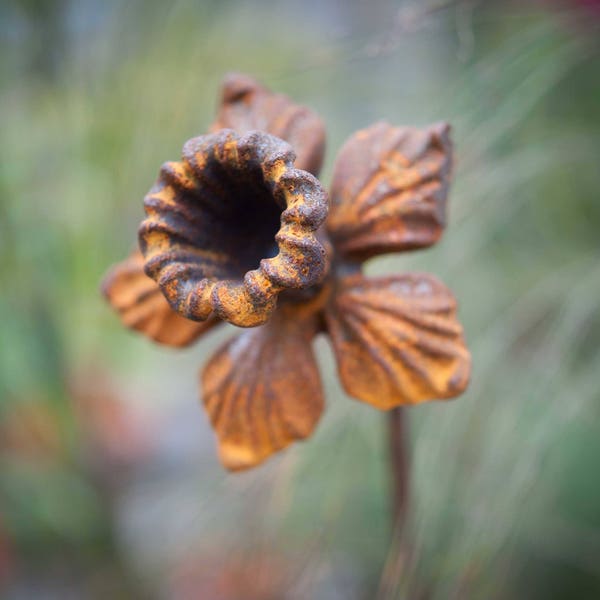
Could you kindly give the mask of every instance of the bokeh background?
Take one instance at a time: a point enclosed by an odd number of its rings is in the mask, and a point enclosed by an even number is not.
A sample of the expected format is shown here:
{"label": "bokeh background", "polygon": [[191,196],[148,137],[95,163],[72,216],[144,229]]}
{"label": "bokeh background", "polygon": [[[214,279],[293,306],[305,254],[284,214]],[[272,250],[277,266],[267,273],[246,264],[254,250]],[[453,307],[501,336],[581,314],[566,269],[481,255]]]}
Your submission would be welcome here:
{"label": "bokeh background", "polygon": [[[11,599],[118,598],[231,599],[466,598],[591,599],[600,597],[600,121],[599,11],[597,2],[535,2],[286,0],[281,2],[185,1],[3,0],[0,13],[0,596]],[[123,329],[98,292],[103,272],[130,251],[142,213],[141,202],[164,160],[178,158],[183,141],[204,131],[212,120],[221,76],[231,70],[246,72],[318,111],[328,124],[328,152],[323,179],[327,183],[336,151],[352,132],[377,120],[419,125],[442,119],[452,122],[457,155],[448,229],[441,243],[428,251],[380,258],[367,265],[371,274],[423,269],[437,275],[454,289],[474,359],[473,383],[463,398],[410,409],[412,480],[409,552],[399,566],[391,558],[389,466],[384,415],[344,396],[326,339],[316,342],[329,404],[315,436],[248,474],[227,475],[218,464],[213,437],[197,398],[198,369],[232,328],[213,333],[187,351],[167,350]]]}

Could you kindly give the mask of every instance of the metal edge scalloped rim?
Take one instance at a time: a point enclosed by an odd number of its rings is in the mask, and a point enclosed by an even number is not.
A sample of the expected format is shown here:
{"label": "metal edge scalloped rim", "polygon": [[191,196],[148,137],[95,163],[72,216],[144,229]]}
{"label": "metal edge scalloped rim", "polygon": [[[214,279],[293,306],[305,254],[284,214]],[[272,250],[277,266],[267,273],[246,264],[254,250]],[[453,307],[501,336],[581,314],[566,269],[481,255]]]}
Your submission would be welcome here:
{"label": "metal edge scalloped rim", "polygon": [[[213,314],[237,326],[250,327],[264,323],[275,309],[278,293],[287,288],[305,288],[319,283],[326,274],[327,262],[325,250],[314,234],[328,215],[328,197],[318,180],[308,172],[293,168],[295,156],[289,144],[274,136],[255,130],[240,136],[232,130],[225,129],[215,133],[191,139],[184,146],[182,163],[166,163],[162,168],[158,181],[143,201],[147,216],[139,228],[140,247],[145,258],[145,272],[156,280],[173,309],[191,320],[204,320]],[[280,251],[272,258],[262,259],[258,268],[247,272],[242,280],[222,280],[202,276],[202,259],[200,255],[195,261],[183,260],[182,252],[171,246],[171,239],[180,233],[159,220],[166,211],[176,209],[178,193],[192,189],[199,183],[204,166],[209,158],[234,169],[249,161],[258,162],[275,201],[286,207],[281,214],[281,226],[275,238]],[[167,203],[159,198],[165,191],[171,200]]]}

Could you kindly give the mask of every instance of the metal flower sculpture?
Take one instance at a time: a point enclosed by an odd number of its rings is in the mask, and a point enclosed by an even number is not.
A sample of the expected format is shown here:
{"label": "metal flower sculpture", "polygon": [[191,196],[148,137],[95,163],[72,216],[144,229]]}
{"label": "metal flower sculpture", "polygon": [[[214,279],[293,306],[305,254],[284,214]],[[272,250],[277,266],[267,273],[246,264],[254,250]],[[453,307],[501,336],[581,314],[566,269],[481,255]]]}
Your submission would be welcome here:
{"label": "metal flower sculpture", "polygon": [[201,378],[203,402],[217,435],[221,462],[232,471],[255,466],[280,449],[313,433],[324,407],[323,390],[311,343],[321,331],[330,336],[344,388],[350,396],[383,410],[459,395],[469,383],[470,361],[452,292],[430,274],[413,273],[377,278],[364,277],[360,264],[374,256],[432,246],[443,232],[451,164],[449,126],[443,123],[420,129],[378,123],[353,135],[342,148],[335,163],[329,203],[317,176],[322,163],[325,137],[322,121],[310,110],[264,88],[248,76],[233,75],[225,79],[220,107],[210,133],[187,141],[181,161],[164,164],[157,181],[144,200],[146,216],[139,230],[139,251],[111,269],[103,283],[103,292],[126,325],[167,346],[186,346],[223,320],[248,329],[221,347],[204,368]]}

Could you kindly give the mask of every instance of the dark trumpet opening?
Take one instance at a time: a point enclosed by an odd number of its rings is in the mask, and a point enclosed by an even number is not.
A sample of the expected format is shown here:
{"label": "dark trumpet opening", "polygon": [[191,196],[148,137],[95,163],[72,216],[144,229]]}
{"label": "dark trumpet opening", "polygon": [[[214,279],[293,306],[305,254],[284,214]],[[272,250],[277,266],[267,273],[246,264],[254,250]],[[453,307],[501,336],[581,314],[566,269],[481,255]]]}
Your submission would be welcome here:
{"label": "dark trumpet opening", "polygon": [[[242,280],[247,271],[259,268],[261,259],[275,257],[279,251],[275,237],[280,228],[281,214],[285,207],[278,204],[258,162],[250,160],[240,165],[224,164],[211,157],[197,176],[197,184],[193,191],[181,191],[178,199],[179,209],[176,218],[185,220],[185,244],[197,249],[207,278]],[[183,229],[181,223],[171,229],[178,233]]]}
{"label": "dark trumpet opening", "polygon": [[217,175],[223,186],[223,206],[228,208],[225,215],[215,221],[215,229],[219,234],[218,246],[229,258],[227,269],[228,275],[233,278],[242,278],[247,271],[258,268],[262,259],[271,258],[277,255],[279,250],[275,237],[281,226],[281,214],[285,208],[277,203],[269,186],[265,180],[261,166],[250,161],[243,168],[227,169],[221,164],[215,163],[213,170],[221,172]]}

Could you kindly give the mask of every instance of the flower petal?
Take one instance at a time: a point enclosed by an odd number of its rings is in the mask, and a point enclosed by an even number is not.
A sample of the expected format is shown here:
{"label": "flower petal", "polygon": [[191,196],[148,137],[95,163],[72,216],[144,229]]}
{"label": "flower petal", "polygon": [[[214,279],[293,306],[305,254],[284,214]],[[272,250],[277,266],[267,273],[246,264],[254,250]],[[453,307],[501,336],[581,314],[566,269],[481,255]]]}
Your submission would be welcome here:
{"label": "flower petal", "polygon": [[146,335],[153,340],[162,344],[179,347],[187,346],[193,342],[201,335],[220,321],[215,318],[202,322],[188,320],[172,310],[157,284],[144,273],[144,259],[139,251],[135,251],[125,260],[115,265],[107,274],[102,283],[102,291],[107,300],[119,314],[124,325]]}
{"label": "flower petal", "polygon": [[216,120],[209,131],[213,132],[227,128],[233,129],[240,133],[245,133],[252,130],[260,130],[285,140],[292,146],[297,157],[295,162],[297,168],[318,175],[323,161],[325,142],[325,129],[322,120],[312,111],[306,107],[294,103],[286,95],[273,93],[249,76],[234,73],[227,76],[223,81],[221,101]]}
{"label": "flower petal", "polygon": [[364,260],[375,255],[430,246],[438,240],[445,225],[445,209],[451,166],[451,145],[448,124],[436,124],[422,130],[408,127],[393,127],[386,123],[378,123],[354,134],[341,149],[335,164],[331,192],[330,215],[327,224],[328,231],[338,251],[359,260]]}
{"label": "flower petal", "polygon": [[218,437],[220,458],[225,467],[231,470],[240,470],[253,467],[294,441],[308,437],[314,429],[323,410],[324,402],[320,378],[311,344],[317,329],[317,321],[314,316],[305,318],[302,314],[279,309],[267,324],[245,332],[229,341],[214,355],[202,373],[203,402]]}
{"label": "flower petal", "polygon": [[354,274],[341,281],[326,310],[326,322],[332,341],[342,382],[349,395],[383,409],[389,409],[397,405],[414,404],[429,400],[453,397],[463,392],[469,382],[470,368],[470,355],[465,346],[462,328],[456,318],[456,302],[451,292],[434,277],[424,274],[409,274],[373,279]]}

